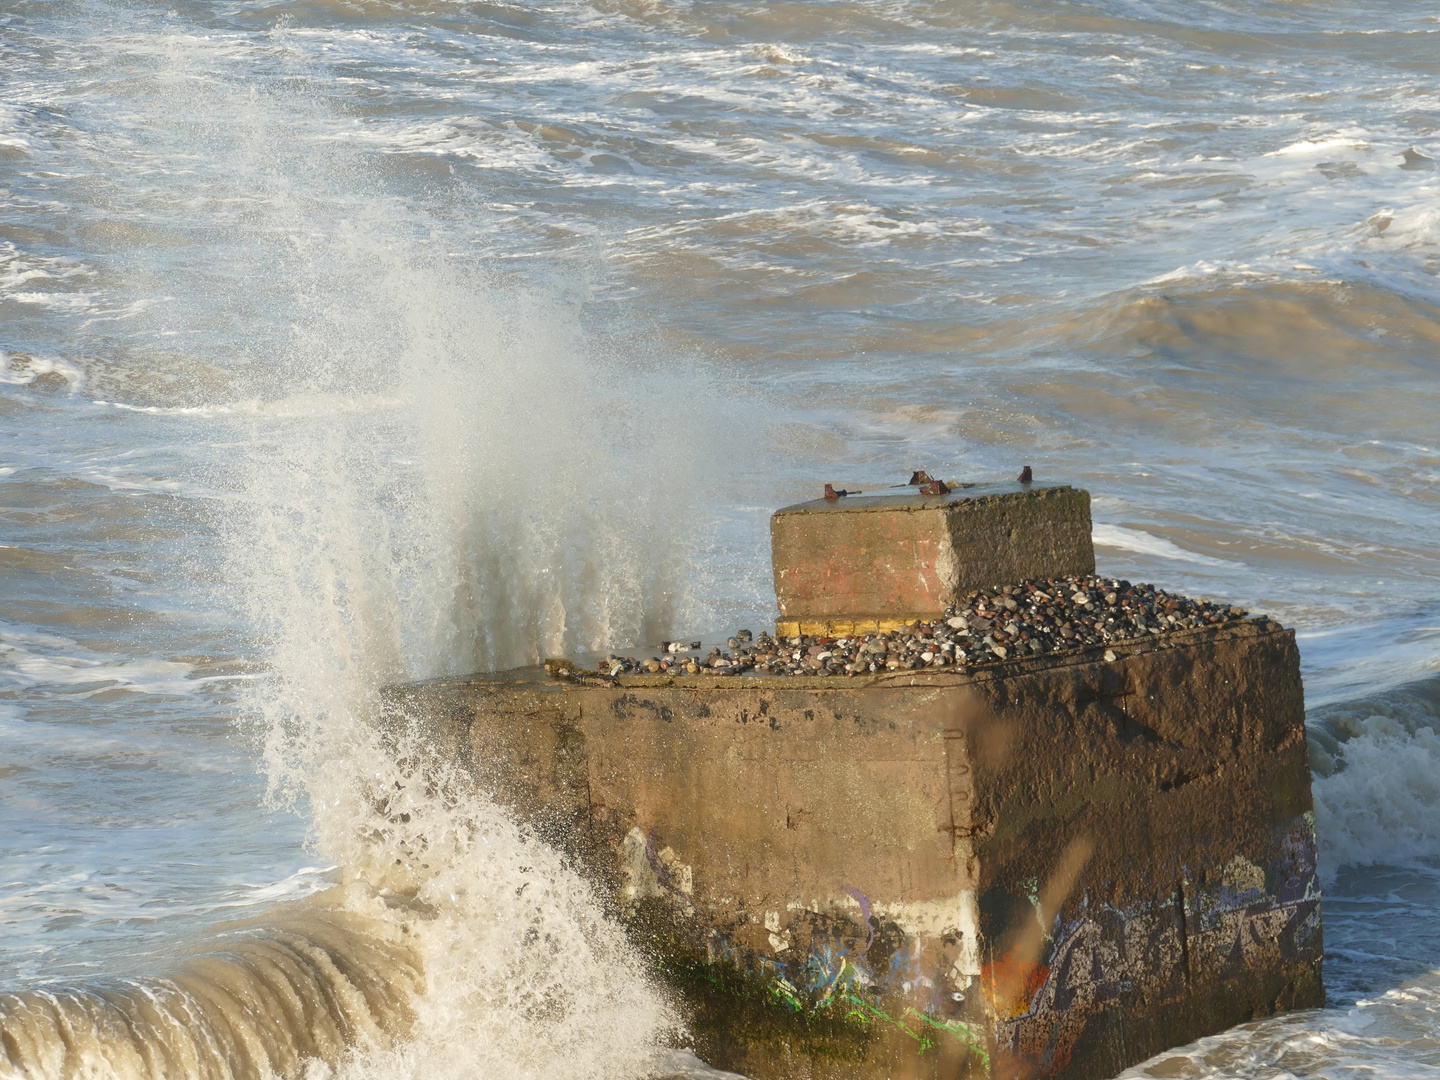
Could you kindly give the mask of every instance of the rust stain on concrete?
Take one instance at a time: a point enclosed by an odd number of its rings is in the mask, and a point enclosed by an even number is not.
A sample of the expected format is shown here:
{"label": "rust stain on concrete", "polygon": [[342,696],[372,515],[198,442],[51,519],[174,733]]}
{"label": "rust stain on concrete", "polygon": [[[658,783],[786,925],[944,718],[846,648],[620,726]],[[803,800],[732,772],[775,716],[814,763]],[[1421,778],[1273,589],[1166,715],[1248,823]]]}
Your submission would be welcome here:
{"label": "rust stain on concrete", "polygon": [[899,618],[934,618],[968,589],[1043,577],[1088,574],[1095,571],[1088,493],[1068,485],[1010,484],[960,485],[945,496],[889,495],[813,501],[781,509],[771,517],[774,580],[782,626],[831,623],[837,626],[876,625]]}

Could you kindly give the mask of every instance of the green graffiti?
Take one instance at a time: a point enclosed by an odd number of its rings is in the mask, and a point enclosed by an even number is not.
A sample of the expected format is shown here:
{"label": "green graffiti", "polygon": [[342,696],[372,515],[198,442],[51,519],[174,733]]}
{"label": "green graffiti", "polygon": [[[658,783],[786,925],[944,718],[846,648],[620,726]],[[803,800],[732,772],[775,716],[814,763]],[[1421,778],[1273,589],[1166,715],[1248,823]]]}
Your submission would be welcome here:
{"label": "green graffiti", "polygon": [[980,1040],[968,1026],[957,1020],[939,1021],[912,1007],[907,1007],[903,1015],[904,1019],[892,1016],[872,1003],[850,993],[846,993],[843,998],[850,1007],[846,1018],[865,1024],[880,1021],[893,1027],[916,1041],[919,1045],[919,1051],[923,1053],[937,1045],[936,1041],[923,1026],[918,1031],[904,1020],[918,1021],[922,1024],[956,1038],[981,1059],[983,1065],[988,1071],[990,1059]]}
{"label": "green graffiti", "polygon": [[813,1005],[807,1007],[798,988],[787,979],[777,977],[771,982],[770,991],[773,999],[791,1012],[799,1014],[825,1014],[840,1006],[845,1020],[866,1028],[878,1022],[894,1028],[917,1042],[921,1054],[937,1046],[937,1033],[944,1033],[958,1040],[980,1059],[987,1071],[991,1060],[981,1041],[971,1028],[957,1020],[937,1020],[912,1007],[907,1007],[901,1018],[897,1018],[856,993],[859,973],[848,961],[842,961],[840,970]]}
{"label": "green graffiti", "polygon": [[912,1008],[908,1010],[925,1023],[944,1031],[958,1039],[979,1057],[984,1067],[989,1070],[990,1058],[978,1036],[963,1022],[957,1020],[939,1021]]}
{"label": "green graffiti", "polygon": [[787,980],[780,978],[776,978],[770,987],[772,996],[779,1002],[794,1012],[800,1013],[804,1011],[804,1005],[799,997],[797,988]]}

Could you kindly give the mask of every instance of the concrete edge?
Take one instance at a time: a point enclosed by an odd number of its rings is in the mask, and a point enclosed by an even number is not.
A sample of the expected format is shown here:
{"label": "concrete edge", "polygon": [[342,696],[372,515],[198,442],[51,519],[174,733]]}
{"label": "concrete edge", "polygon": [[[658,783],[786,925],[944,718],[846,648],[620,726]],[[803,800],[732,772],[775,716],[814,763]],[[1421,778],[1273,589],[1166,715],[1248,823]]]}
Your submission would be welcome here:
{"label": "concrete edge", "polygon": [[1114,652],[1116,662],[1130,656],[1163,649],[1188,647],[1216,640],[1284,635],[1294,636],[1295,632],[1265,617],[1219,627],[1206,627],[1111,642],[1059,654],[993,662],[977,667],[909,670],[853,676],[673,675],[622,675],[613,677],[584,672],[577,678],[558,678],[538,666],[386,686],[380,692],[390,694],[417,687],[438,688],[469,685],[480,682],[496,685],[531,685],[558,692],[583,687],[643,688],[744,689],[796,690],[876,688],[941,687],[980,683],[1041,671],[1062,671],[1105,661],[1105,652]]}
{"label": "concrete edge", "polygon": [[818,499],[783,507],[771,513],[772,521],[783,516],[822,513],[914,512],[954,506],[977,505],[1022,497],[1039,498],[1081,491],[1070,484],[1033,483],[1027,486],[1015,482],[998,484],[950,484],[951,490],[947,495],[926,496],[904,490],[885,493],[848,495],[835,500]]}

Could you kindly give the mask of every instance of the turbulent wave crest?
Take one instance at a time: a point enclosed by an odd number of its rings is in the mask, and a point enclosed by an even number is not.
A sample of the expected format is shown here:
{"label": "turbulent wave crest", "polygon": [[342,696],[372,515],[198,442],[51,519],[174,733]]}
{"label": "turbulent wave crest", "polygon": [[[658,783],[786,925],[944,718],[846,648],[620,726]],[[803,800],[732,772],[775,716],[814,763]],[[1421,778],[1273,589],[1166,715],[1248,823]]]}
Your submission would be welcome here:
{"label": "turbulent wave crest", "polygon": [[0,995],[0,1072],[15,1077],[187,1077],[254,1080],[275,1075],[301,1075],[308,1061],[339,1060],[351,1046],[387,1047],[413,1023],[412,997],[423,987],[418,955],[401,925],[345,908],[379,905],[332,894],[299,910],[272,913],[262,927],[233,930],[225,941],[167,977],[74,988],[62,987]]}
{"label": "turbulent wave crest", "polygon": [[1316,826],[1329,875],[1341,866],[1401,862],[1440,856],[1440,678],[1432,678],[1372,696],[1319,709],[1312,715],[1310,735],[1315,771],[1313,786],[1316,808]]}
{"label": "turbulent wave crest", "polygon": [[1308,377],[1341,378],[1358,365],[1380,364],[1388,370],[1409,361],[1423,367],[1440,341],[1440,314],[1432,300],[1358,282],[1277,280],[1261,274],[1226,272],[1202,265],[1149,283],[1040,328],[1030,326],[1014,328],[1020,343],[1074,348],[1101,355],[1156,356],[1185,363],[1192,357],[1229,356],[1247,379],[1283,378],[1301,372]]}

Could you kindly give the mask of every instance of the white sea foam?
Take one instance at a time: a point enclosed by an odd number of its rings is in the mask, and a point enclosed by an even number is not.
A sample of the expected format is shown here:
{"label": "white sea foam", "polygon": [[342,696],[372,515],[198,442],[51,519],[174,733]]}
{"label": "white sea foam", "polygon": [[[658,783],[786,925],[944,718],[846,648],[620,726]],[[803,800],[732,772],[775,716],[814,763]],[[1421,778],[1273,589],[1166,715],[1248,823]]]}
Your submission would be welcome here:
{"label": "white sea foam", "polygon": [[39,255],[23,250],[11,241],[0,242],[0,294],[11,300],[23,303],[44,303],[44,296],[34,286],[40,282],[58,282],[87,277],[93,273],[89,268],[73,260],[60,257]]}
{"label": "white sea foam", "polygon": [[1280,148],[1269,152],[1268,156],[1300,156],[1333,155],[1336,151],[1349,152],[1363,152],[1370,149],[1368,133],[1359,128],[1351,128],[1345,131],[1318,138],[1308,138],[1296,141]]}
{"label": "white sea foam", "polygon": [[85,380],[84,371],[77,365],[58,358],[25,356],[0,350],[0,382],[20,386],[28,386],[50,375],[59,376],[70,389],[75,390],[83,388]]}
{"label": "white sea foam", "polygon": [[1440,1075],[1440,1069],[1419,1057],[1433,1040],[1433,1029],[1424,1022],[1440,1007],[1440,981],[1432,976],[1415,979],[1346,1008],[1329,1008],[1319,1013],[1307,1011],[1252,1023],[1156,1055],[1153,1059],[1121,1074],[1121,1080],[1285,1080],[1307,1076],[1361,1075],[1379,1080],[1419,1080]]}
{"label": "white sea foam", "polygon": [[117,689],[140,693],[180,696],[190,696],[196,689],[190,665],[149,658],[135,658],[109,656],[81,646],[73,640],[59,635],[38,633],[0,622],[0,685],[15,689],[49,687],[70,693],[91,694]]}
{"label": "white sea foam", "polygon": [[1217,567],[1236,567],[1242,565],[1233,561],[1216,558],[1185,549],[1171,541],[1140,530],[1108,523],[1096,523],[1093,527],[1093,538],[1096,545],[1143,554],[1165,559]]}
{"label": "white sea foam", "polygon": [[1329,776],[1314,778],[1317,830],[1328,867],[1365,863],[1402,861],[1440,854],[1440,732],[1427,725],[1409,731],[1392,717],[1376,714],[1357,721],[1355,733],[1343,745],[1343,768]]}

